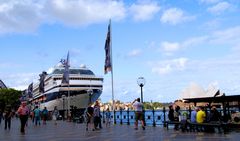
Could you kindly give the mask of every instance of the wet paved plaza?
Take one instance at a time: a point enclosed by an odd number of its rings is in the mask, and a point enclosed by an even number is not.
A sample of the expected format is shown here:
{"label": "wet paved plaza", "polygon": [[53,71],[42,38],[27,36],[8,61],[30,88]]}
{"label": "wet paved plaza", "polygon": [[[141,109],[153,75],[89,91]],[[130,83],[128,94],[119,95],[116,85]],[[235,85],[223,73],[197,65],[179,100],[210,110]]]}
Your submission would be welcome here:
{"label": "wet paved plaza", "polygon": [[192,132],[186,132],[176,131],[171,128],[167,131],[163,126],[155,127],[148,126],[145,131],[140,128],[138,130],[134,130],[134,126],[124,125],[111,125],[111,127],[107,127],[103,126],[103,129],[95,131],[85,131],[85,125],[71,122],[63,121],[58,121],[58,125],[54,125],[53,121],[48,121],[47,125],[36,126],[32,124],[30,120],[28,121],[28,125],[26,128],[26,132],[23,136],[20,132],[20,122],[16,119],[12,119],[12,125],[11,130],[4,130],[4,122],[1,123],[0,128],[0,141],[163,141],[180,140],[185,141],[189,140],[193,141],[197,140],[198,141],[235,141],[239,140],[240,136],[240,132],[233,131],[229,133],[225,134],[214,133]]}

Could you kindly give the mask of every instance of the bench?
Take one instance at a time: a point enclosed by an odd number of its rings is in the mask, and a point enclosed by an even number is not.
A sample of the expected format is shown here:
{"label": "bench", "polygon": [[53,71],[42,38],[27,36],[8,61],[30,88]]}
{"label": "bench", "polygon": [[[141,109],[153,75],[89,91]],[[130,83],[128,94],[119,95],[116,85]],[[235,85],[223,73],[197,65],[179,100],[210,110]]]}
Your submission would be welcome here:
{"label": "bench", "polygon": [[219,122],[202,123],[197,123],[189,122],[187,123],[190,128],[190,132],[191,131],[196,129],[198,132],[198,130],[202,131],[203,129],[208,132],[208,131],[210,132],[216,128],[217,128],[219,133],[221,133],[221,127],[224,131],[224,126]]}
{"label": "bench", "polygon": [[172,125],[180,125],[182,123],[178,121],[163,121],[163,124],[166,125],[167,131],[169,128],[170,123]]}

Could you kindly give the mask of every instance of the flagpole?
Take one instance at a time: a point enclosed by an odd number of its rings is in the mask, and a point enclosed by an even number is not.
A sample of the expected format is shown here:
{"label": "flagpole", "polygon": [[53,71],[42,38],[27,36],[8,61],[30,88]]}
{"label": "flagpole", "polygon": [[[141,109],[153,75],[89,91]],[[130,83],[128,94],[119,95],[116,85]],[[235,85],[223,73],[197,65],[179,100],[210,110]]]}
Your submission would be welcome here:
{"label": "flagpole", "polygon": [[67,117],[69,117],[69,121],[71,121],[71,119],[69,115],[70,115],[70,92],[69,88],[70,84],[70,78],[69,74],[70,76],[69,71],[70,64],[69,57],[69,50],[68,53],[67,60],[68,74],[68,111],[67,115],[68,113]]}
{"label": "flagpole", "polygon": [[68,85],[68,103],[67,101],[68,105],[67,118],[69,118],[69,122],[70,120],[69,114],[70,108],[70,95],[69,86],[69,82]]}
{"label": "flagpole", "polygon": [[113,115],[113,123],[116,124],[115,109],[115,104],[114,93],[114,89],[113,85],[114,87],[113,83],[114,85],[113,80],[113,66],[112,51],[112,31],[111,22],[111,18],[109,22],[110,26],[110,53],[111,57],[110,55],[111,63],[111,78],[112,92],[112,99],[113,105],[112,103]]}
{"label": "flagpole", "polygon": [[61,62],[64,66],[64,71],[62,80],[62,84],[64,84],[66,86],[65,84],[67,83],[67,93],[68,91],[67,100],[67,119],[71,120],[70,119],[69,115],[70,111],[69,113],[70,109],[70,91],[69,87],[70,87],[69,70],[70,65],[69,60],[69,50],[67,56],[67,57],[68,58],[63,60],[62,58]]}

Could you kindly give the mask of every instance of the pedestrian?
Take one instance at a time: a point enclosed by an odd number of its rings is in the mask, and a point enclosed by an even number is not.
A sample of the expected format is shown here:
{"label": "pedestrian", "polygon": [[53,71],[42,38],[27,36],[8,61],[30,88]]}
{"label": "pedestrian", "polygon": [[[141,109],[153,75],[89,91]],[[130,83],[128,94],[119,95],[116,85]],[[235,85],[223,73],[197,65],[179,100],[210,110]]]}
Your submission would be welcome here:
{"label": "pedestrian", "polygon": [[30,117],[32,121],[33,125],[34,123],[34,114],[35,106],[34,108],[30,113]]}
{"label": "pedestrian", "polygon": [[[180,117],[181,115],[180,110],[180,106],[177,105],[175,108],[174,115],[174,121],[179,122],[181,121]],[[179,125],[177,124],[175,124],[174,127],[175,130],[178,130],[179,129]]]}
{"label": "pedestrian", "polygon": [[197,123],[203,123],[204,122],[206,118],[206,114],[203,110],[203,107],[201,106],[200,105],[199,110],[197,113],[196,118]]}
{"label": "pedestrian", "polygon": [[37,105],[34,110],[34,115],[35,125],[38,126],[36,125],[41,125],[41,121],[40,123],[41,117],[41,111]]}
{"label": "pedestrian", "polygon": [[48,111],[46,107],[45,106],[42,112],[43,124],[46,124],[46,122],[48,118]]}
{"label": "pedestrian", "polygon": [[132,103],[132,105],[135,111],[135,130],[138,130],[138,121],[140,120],[142,125],[142,129],[145,130],[145,126],[143,116],[143,105],[140,101],[140,98],[135,99]]}
{"label": "pedestrian", "polygon": [[85,112],[86,124],[86,131],[88,131],[90,126],[91,129],[89,130],[95,131],[94,120],[94,108],[90,105],[92,104],[89,104]]}
{"label": "pedestrian", "polygon": [[198,110],[198,107],[193,107],[193,110],[191,112],[191,118],[190,119],[192,123],[196,123],[196,118]]}
{"label": "pedestrian", "polygon": [[109,108],[107,108],[106,111],[105,116],[106,114],[106,127],[110,126],[111,118],[111,114],[109,110]]}
{"label": "pedestrian", "polygon": [[174,121],[174,110],[172,105],[169,106],[169,110],[168,117],[169,121]]}
{"label": "pedestrian", "polygon": [[55,106],[53,111],[52,112],[52,119],[54,120],[54,124],[57,125],[57,119],[59,115],[59,109],[58,111],[57,106]]}
{"label": "pedestrian", "polygon": [[19,116],[21,124],[21,130],[20,128],[21,133],[23,133],[24,135],[25,131],[25,128],[28,117],[29,111],[28,107],[27,106],[26,107],[27,103],[28,102],[24,101],[20,104],[22,105],[18,108],[17,112]]}
{"label": "pedestrian", "polygon": [[94,106],[94,125],[96,130],[99,129],[101,129],[102,128],[101,123],[101,117],[100,110],[100,106],[98,101],[97,100]]}
{"label": "pedestrian", "polygon": [[7,107],[5,113],[4,117],[5,121],[5,129],[6,131],[8,127],[9,131],[11,127],[11,121],[12,115],[13,115],[10,107]]}

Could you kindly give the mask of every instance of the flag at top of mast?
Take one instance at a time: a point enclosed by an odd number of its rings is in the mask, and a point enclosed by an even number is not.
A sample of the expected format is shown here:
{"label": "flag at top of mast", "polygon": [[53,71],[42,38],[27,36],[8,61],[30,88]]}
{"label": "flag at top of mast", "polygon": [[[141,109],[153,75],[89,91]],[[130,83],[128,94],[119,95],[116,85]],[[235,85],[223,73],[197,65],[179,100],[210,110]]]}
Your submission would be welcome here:
{"label": "flag at top of mast", "polygon": [[68,59],[61,59],[61,61],[60,61],[64,67],[64,71],[62,80],[61,84],[64,85],[70,84],[69,83],[69,69],[70,65],[69,58],[69,53],[68,51],[67,58]]}
{"label": "flag at top of mast", "polygon": [[105,60],[104,73],[106,74],[111,71],[112,71],[112,56],[111,52],[112,54],[111,47],[111,19],[109,22],[107,35],[105,45],[105,53],[106,57]]}

